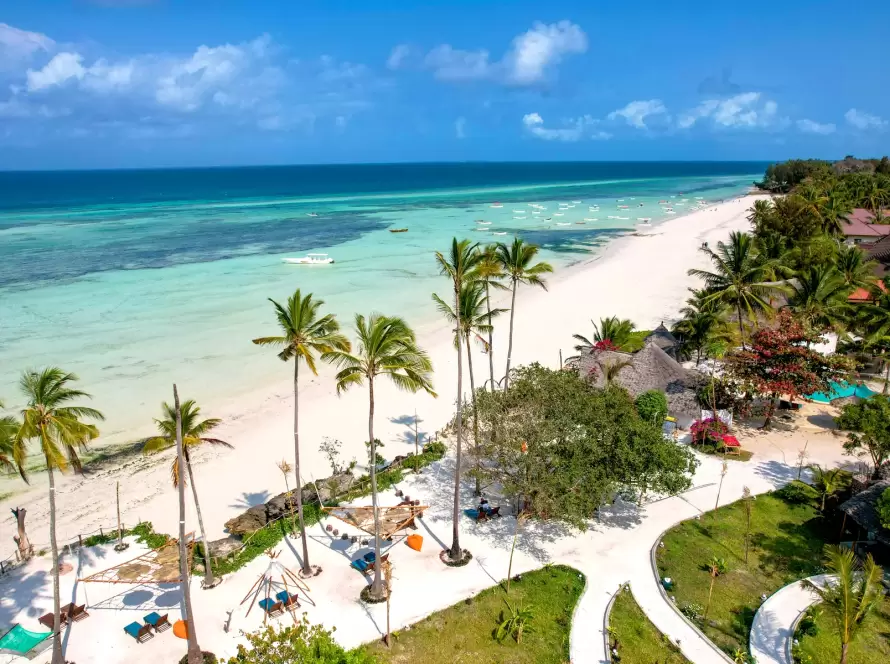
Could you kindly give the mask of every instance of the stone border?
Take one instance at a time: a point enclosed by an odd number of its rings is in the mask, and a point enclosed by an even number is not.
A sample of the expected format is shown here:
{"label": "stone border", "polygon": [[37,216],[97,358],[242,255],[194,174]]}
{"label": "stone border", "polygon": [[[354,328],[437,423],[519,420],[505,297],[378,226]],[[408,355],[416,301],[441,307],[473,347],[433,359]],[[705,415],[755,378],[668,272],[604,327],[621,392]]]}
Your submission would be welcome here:
{"label": "stone border", "polygon": [[794,663],[793,650],[793,645],[796,631],[800,623],[806,614],[814,605],[818,603],[818,600],[805,608],[792,623],[789,637],[786,642],[786,654],[789,662]]}
{"label": "stone border", "polygon": [[657,550],[662,541],[665,534],[676,526],[691,519],[681,519],[664,530],[658,537],[650,550],[650,562],[654,578],[663,599],[683,621],[687,623],[704,641],[715,652],[728,664],[734,664],[733,660],[723,651],[716,646],[701,630],[701,629],[681,612],[675,603],[671,600],[663,586],[657,565],[656,556]]}
{"label": "stone border", "polygon": [[605,650],[605,662],[612,663],[611,647],[609,635],[610,619],[610,615],[618,594],[626,588],[630,591],[630,582],[626,581],[621,583],[616,591],[612,595],[608,603],[604,613],[603,624],[603,634]]}

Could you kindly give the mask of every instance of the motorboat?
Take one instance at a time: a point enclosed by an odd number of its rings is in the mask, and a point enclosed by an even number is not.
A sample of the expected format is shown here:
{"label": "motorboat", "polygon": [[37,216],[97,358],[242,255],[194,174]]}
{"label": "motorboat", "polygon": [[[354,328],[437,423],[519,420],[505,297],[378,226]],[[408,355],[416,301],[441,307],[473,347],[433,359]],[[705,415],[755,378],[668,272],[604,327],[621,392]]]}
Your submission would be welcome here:
{"label": "motorboat", "polygon": [[311,212],[306,214],[308,215],[306,216],[312,217],[316,217],[318,216],[317,213]]}
{"label": "motorboat", "polygon": [[307,256],[298,258],[287,258],[281,259],[285,263],[291,264],[312,265],[333,264],[335,261],[326,254],[308,254]]}
{"label": "motorboat", "polygon": [[503,208],[503,204],[499,203],[500,202],[496,202],[492,204],[489,206],[492,208]]}

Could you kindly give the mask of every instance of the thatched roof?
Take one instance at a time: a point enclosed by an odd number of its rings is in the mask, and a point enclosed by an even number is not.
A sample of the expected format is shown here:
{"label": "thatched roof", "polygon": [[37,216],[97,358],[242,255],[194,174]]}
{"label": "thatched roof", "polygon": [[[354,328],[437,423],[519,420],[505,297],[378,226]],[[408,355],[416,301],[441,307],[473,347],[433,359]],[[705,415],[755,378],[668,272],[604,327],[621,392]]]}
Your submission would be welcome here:
{"label": "thatched roof", "polygon": [[679,345],[679,341],[665,326],[662,321],[659,326],[648,335],[644,340],[644,344],[653,343],[666,352],[671,355],[675,355],[676,350]]}
{"label": "thatched roof", "polygon": [[862,528],[874,534],[876,540],[890,546],[890,532],[881,525],[876,508],[876,503],[878,499],[886,489],[890,488],[890,479],[877,482],[840,505],[839,509]]}
{"label": "thatched roof", "polygon": [[634,354],[615,351],[601,351],[581,356],[578,367],[581,376],[589,379],[595,386],[602,387],[606,384],[605,372],[611,366],[627,364],[618,371],[615,382],[624,388],[634,397],[649,390],[660,390],[666,394],[670,413],[698,417],[700,410],[695,393],[695,387],[698,382],[698,375],[684,368],[653,341],[647,341],[642,350]]}

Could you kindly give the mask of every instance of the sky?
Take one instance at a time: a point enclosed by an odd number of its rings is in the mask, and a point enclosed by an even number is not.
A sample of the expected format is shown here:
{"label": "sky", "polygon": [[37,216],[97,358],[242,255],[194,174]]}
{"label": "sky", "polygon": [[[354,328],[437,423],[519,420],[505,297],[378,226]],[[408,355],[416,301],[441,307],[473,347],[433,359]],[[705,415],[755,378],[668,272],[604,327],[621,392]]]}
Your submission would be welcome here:
{"label": "sky", "polygon": [[403,2],[176,0],[0,0],[0,169],[121,168],[351,162],[597,160],[774,160],[795,157],[881,156],[890,152],[890,75],[888,41],[890,5],[886,0],[855,0],[844,4],[819,0],[749,0],[745,3],[647,0],[624,2],[451,0]]}

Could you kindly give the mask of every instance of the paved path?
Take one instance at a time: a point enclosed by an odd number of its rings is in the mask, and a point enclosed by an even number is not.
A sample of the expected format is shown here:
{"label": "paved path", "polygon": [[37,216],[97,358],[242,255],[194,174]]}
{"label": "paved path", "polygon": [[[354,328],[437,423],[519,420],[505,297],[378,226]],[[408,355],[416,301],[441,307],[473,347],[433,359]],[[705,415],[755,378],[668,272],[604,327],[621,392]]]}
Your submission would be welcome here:
{"label": "paved path", "polygon": [[[776,592],[763,603],[755,615],[750,635],[750,650],[757,664],[792,664],[789,643],[793,636],[793,626],[803,612],[818,599],[817,595],[803,586],[803,581],[798,581],[787,586]],[[829,575],[818,575],[809,578],[815,585],[823,586]]]}

